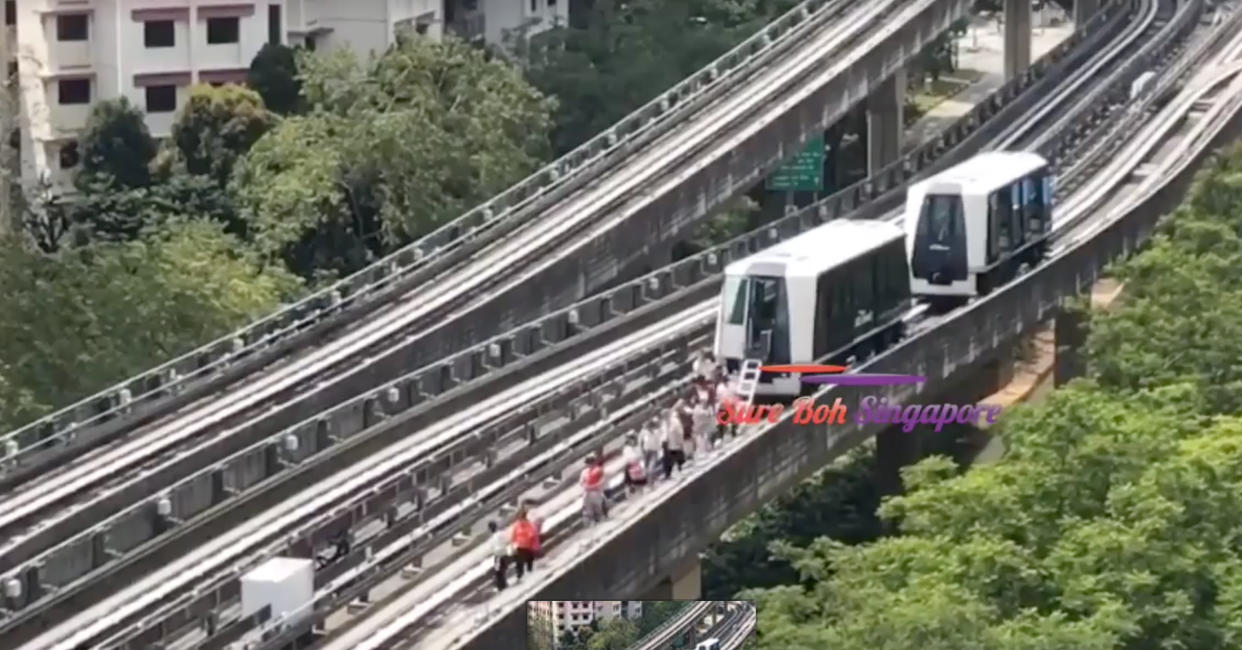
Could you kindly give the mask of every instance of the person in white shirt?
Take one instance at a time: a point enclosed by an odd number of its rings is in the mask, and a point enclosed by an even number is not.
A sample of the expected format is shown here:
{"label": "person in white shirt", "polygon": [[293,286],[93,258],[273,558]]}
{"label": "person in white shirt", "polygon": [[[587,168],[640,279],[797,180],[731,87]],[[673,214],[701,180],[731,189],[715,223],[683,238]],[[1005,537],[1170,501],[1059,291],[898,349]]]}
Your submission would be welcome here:
{"label": "person in white shirt", "polygon": [[697,406],[697,398],[695,392],[691,390],[684,404],[681,412],[680,419],[685,440],[685,452],[688,460],[693,460],[700,450],[697,444],[697,440],[694,434],[694,413]]}
{"label": "person in white shirt", "polygon": [[696,449],[702,455],[706,454],[711,448],[711,443],[709,436],[714,424],[714,411],[705,398],[696,401],[693,412],[693,425],[695,445]]}
{"label": "person in white shirt", "polygon": [[704,381],[712,379],[715,375],[716,362],[712,350],[705,348],[700,351],[694,366],[694,371],[696,380]]}
{"label": "person in white shirt", "polygon": [[674,466],[680,471],[685,462],[684,435],[680,420],[679,413],[683,405],[683,401],[679,399],[667,416],[664,428],[663,458],[664,477],[667,481],[671,477]]}
{"label": "person in white shirt", "polygon": [[662,424],[657,417],[652,417],[641,429],[639,435],[640,448],[643,453],[644,465],[647,475],[651,476],[656,473],[661,456],[662,448]]}
{"label": "person in white shirt", "polygon": [[647,476],[645,459],[636,436],[631,434],[627,436],[622,452],[625,476],[625,483],[630,494],[637,492],[643,486],[647,484]]}
{"label": "person in white shirt", "polygon": [[504,590],[507,586],[506,572],[511,554],[508,532],[500,530],[498,524],[494,521],[488,521],[488,528],[491,533],[490,544],[493,566],[493,574],[497,591]]}

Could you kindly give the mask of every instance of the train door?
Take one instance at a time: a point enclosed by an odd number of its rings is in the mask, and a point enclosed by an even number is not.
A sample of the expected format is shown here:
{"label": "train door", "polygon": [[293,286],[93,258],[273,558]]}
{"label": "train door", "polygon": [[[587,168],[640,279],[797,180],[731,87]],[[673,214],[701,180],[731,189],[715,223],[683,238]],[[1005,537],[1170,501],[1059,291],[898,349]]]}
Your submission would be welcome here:
{"label": "train door", "polygon": [[1043,232],[1044,218],[1042,205],[1044,200],[1042,183],[1039,177],[1032,175],[1022,179],[1022,193],[1024,216],[1027,227],[1028,239],[1037,237]]}
{"label": "train door", "polygon": [[913,277],[925,280],[932,284],[946,285],[967,279],[967,264],[966,233],[963,203],[959,194],[928,194],[921,209],[912,252],[911,267]]}
{"label": "train door", "polygon": [[1042,222],[1042,233],[1050,232],[1053,218],[1053,208],[1055,201],[1055,178],[1049,170],[1046,169],[1041,172],[1041,183],[1043,196],[1043,200],[1041,204]]}
{"label": "train door", "polygon": [[750,296],[747,318],[747,344],[748,356],[762,359],[766,362],[776,364],[790,364],[789,333],[789,314],[787,294],[783,278],[767,276],[752,276]]}
{"label": "train door", "polygon": [[1020,180],[1008,186],[1007,194],[1010,205],[1012,249],[1016,250],[1022,247],[1026,239],[1025,214],[1021,189],[1022,184]]}

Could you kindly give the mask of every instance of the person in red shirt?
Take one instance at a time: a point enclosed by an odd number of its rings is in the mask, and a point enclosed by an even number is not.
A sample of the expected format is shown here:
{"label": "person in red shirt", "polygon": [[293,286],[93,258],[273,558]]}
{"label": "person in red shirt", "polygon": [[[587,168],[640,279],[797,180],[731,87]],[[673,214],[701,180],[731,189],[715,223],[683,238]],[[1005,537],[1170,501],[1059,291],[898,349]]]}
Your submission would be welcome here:
{"label": "person in red shirt", "polygon": [[607,505],[604,490],[605,480],[603,462],[594,454],[590,454],[586,460],[586,466],[583,470],[580,477],[580,485],[583,490],[583,513],[588,522],[595,523],[607,517]]}
{"label": "person in red shirt", "polygon": [[515,582],[520,581],[526,572],[533,570],[533,560],[540,547],[539,532],[535,525],[528,519],[526,507],[522,506],[518,509],[512,529],[510,538],[514,548],[514,559],[517,575]]}

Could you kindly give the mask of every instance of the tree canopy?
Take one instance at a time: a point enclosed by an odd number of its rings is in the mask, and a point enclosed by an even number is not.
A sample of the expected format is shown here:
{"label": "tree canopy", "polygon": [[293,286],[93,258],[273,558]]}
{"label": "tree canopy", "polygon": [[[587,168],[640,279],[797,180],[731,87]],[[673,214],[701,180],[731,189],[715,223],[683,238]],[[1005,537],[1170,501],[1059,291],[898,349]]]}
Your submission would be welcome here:
{"label": "tree canopy", "polygon": [[461,214],[533,171],[546,158],[553,103],[525,82],[516,69],[450,37],[439,44],[417,36],[403,37],[388,51],[361,63],[347,50],[303,56],[300,63],[307,114],[288,118],[258,141],[237,167],[230,190],[261,252],[284,259],[298,273],[309,276],[316,270],[347,272]]}
{"label": "tree canopy", "polygon": [[0,347],[0,421],[11,428],[51,407],[74,401],[119,380],[165,361],[271,311],[297,290],[297,280],[279,268],[265,267],[239,243],[208,222],[176,220],[129,242],[99,242],[49,256],[28,249],[14,237],[0,238]]}
{"label": "tree canopy", "polygon": [[961,473],[945,458],[931,458],[907,470],[907,494],[884,501],[878,513],[897,533],[860,546],[823,537],[807,544],[775,543],[773,551],[798,570],[800,583],[743,592],[759,602],[761,647],[862,649],[953,648],[1006,649],[1119,648],[1226,648],[1242,644],[1242,478],[1242,422],[1236,373],[1242,357],[1231,342],[1240,319],[1231,316],[1242,296],[1237,269],[1242,263],[1242,147],[1236,147],[1215,160],[1198,180],[1184,206],[1165,222],[1146,250],[1116,267],[1127,288],[1121,308],[1091,316],[1088,338],[1089,373],[1039,403],[1008,411],[1000,429],[1010,451],[1002,461]]}

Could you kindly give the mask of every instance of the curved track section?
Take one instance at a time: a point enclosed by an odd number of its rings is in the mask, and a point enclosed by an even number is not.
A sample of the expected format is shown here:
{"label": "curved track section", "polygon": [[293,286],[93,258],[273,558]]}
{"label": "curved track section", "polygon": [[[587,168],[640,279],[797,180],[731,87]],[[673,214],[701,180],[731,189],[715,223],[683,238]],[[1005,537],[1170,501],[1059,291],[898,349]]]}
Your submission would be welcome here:
{"label": "curved track section", "polygon": [[[540,228],[529,227],[511,233],[485,252],[466,261],[458,281],[439,283],[415,294],[406,303],[353,329],[347,337],[196,409],[192,409],[84,463],[76,463],[40,482],[29,484],[9,500],[10,507],[0,514],[0,532],[13,537],[0,554],[0,571],[42,549],[98,522],[101,513],[114,512],[120,504],[133,503],[198,468],[224,459],[267,435],[372,386],[397,368],[409,367],[411,351],[426,348],[422,336],[470,332],[456,321],[491,303],[496,295],[485,291],[493,281],[516,287],[527,279],[509,272],[517,260],[537,261],[560,248],[566,236],[582,244],[599,233],[578,233],[601,214],[612,214],[616,201],[628,196],[632,206],[647,206],[681,180],[669,181],[656,192],[631,196],[633,187],[648,185],[655,173],[682,179],[702,169],[704,162],[692,162],[699,148],[720,142],[712,134],[733,133],[732,145],[716,147],[716,159],[793,106],[788,99],[779,111],[770,107],[771,100],[791,95],[807,95],[807,88],[827,88],[852,68],[863,55],[847,54],[842,60],[831,56],[836,51],[863,52],[887,39],[896,29],[890,25],[871,33],[875,26],[892,24],[902,26],[945,0],[891,0],[838,14],[793,53],[755,76],[747,86],[698,113],[682,128],[637,155],[608,177],[559,203],[539,221]],[[385,347],[381,358],[357,362],[373,346]],[[816,82],[803,87],[807,71],[820,70]],[[618,224],[626,215],[612,218],[605,230]],[[421,331],[392,345],[393,338]],[[432,323],[438,324],[432,333],[423,330]],[[159,466],[159,471],[138,469],[144,466]],[[174,459],[178,469],[165,470]],[[345,374],[330,376],[334,367]],[[279,406],[269,406],[271,400],[282,401]]]}
{"label": "curved track section", "polygon": [[[421,382],[415,378],[396,382],[376,397],[369,397],[341,410],[340,417],[307,422],[245,454],[253,457],[253,462],[239,457],[245,468],[266,468],[267,475],[305,468],[305,462],[315,451],[326,450],[339,451],[341,443],[351,444],[349,427],[367,428],[415,404],[414,386]],[[237,498],[231,496],[249,488],[254,479],[247,480],[221,468],[181,482],[168,496],[173,507],[172,516],[163,522],[154,511],[159,503],[145,503],[115,516],[115,522],[155,519],[158,526],[146,529],[153,535],[184,535],[193,533],[184,524],[195,512],[207,507],[214,513]],[[117,553],[126,550],[125,542],[108,535],[106,525],[69,542],[62,552],[81,554],[83,549],[97,549],[89,554],[85,574],[100,576],[100,570],[121,562],[121,570],[135,568],[131,559]],[[1020,102],[1014,96],[1017,89],[1027,86],[1037,91],[1039,84],[1035,81],[1043,74],[1056,72],[1049,62],[1073,63],[1066,43],[1037,64],[1034,72],[1002,88],[997,95],[1002,99],[1014,99],[1015,109]],[[979,124],[992,115],[1004,116],[1003,103],[993,99],[967,116],[946,135],[947,141],[962,141],[965,133],[987,134],[987,127]],[[887,171],[918,169],[930,170],[950,162],[956,155],[934,155],[944,148],[946,139],[930,143]],[[576,310],[567,310],[544,322],[538,337],[550,336],[555,339],[579,330],[588,331],[586,319],[572,318],[580,313]],[[813,209],[822,218],[826,218],[857,197],[876,190],[873,178],[823,202]],[[40,582],[50,585],[66,585],[42,596],[66,604],[81,601],[68,597],[77,587],[73,573],[63,577],[45,572],[40,577]],[[635,285],[631,297],[655,288],[656,298],[662,292],[659,272]],[[150,561],[174,557],[171,553],[148,548],[150,543],[134,550],[148,552]],[[754,239],[740,250],[736,241],[721,250],[738,253],[762,243],[762,239]],[[504,340],[485,346],[489,358],[502,355],[491,354],[492,349],[513,351],[516,346],[506,346]],[[665,300],[657,309],[648,310],[648,318],[658,318],[661,313],[669,313],[671,305]],[[461,359],[473,364],[479,358],[472,352]],[[639,309],[645,301],[636,298],[630,305]],[[113,575],[112,580],[124,581],[134,579]],[[46,557],[39,561],[50,560],[49,566],[57,563],[54,558]],[[619,298],[629,290],[625,288],[615,294]],[[624,302],[618,299],[613,306],[622,307]],[[431,368],[438,375],[445,368]],[[289,445],[290,436],[296,439],[297,444]],[[439,411],[451,405],[441,402]],[[336,423],[344,425],[340,427],[324,427]],[[706,261],[708,256],[700,256],[699,261]],[[247,512],[243,507],[235,515]],[[255,487],[263,489],[265,481]],[[1080,36],[1072,40],[1078,44]],[[396,391],[397,398],[389,398]]]}
{"label": "curved track section", "polygon": [[327,329],[361,316],[383,304],[397,288],[404,292],[428,280],[427,273],[433,262],[460,258],[471,253],[483,233],[493,229],[502,231],[531,216],[533,210],[568,194],[676,125],[679,120],[725,92],[794,45],[799,38],[823,23],[842,2],[806,0],[708,65],[638,109],[607,130],[473,210],[371,266],[275,314],[0,437],[0,484],[10,482],[57,458],[67,456],[186,401],[187,393],[203,394],[238,376],[238,364],[246,372],[326,333]]}
{"label": "curved track section", "polygon": [[[468,578],[472,578],[477,579],[477,577],[471,577],[471,575],[463,575],[451,574],[463,579],[467,579],[467,585],[469,581]],[[437,589],[437,591],[448,587],[448,585],[441,585]],[[432,582],[436,582],[433,579]],[[483,564],[478,564],[481,565]]]}

